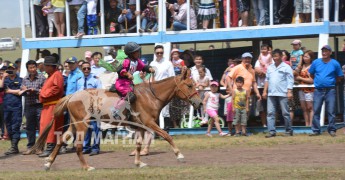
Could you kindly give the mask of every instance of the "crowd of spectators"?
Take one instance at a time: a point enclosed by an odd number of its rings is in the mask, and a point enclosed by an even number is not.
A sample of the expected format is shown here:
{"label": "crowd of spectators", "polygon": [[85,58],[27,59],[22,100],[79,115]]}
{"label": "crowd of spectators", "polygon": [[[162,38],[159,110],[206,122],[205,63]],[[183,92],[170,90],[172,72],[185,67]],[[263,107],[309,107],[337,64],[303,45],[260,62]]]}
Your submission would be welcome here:
{"label": "crowd of spectators", "polygon": [[[104,16],[105,22],[105,33],[133,33],[137,32],[137,25],[140,33],[147,32],[154,32],[158,31],[158,0],[146,0],[140,1],[140,7],[138,12],[136,9],[137,5],[135,0],[104,0],[104,14],[100,13],[100,1],[96,0],[66,0],[67,4],[62,0],[33,0],[34,8],[36,32],[36,37],[51,37],[53,36],[62,37],[66,35],[66,6],[69,6],[69,19],[71,35],[79,38],[86,34],[91,35],[99,34],[101,16]],[[190,30],[201,29],[223,28],[227,27],[227,9],[230,9],[230,23],[229,27],[259,26],[270,25],[269,6],[269,1],[263,0],[230,0],[230,8],[227,7],[228,0],[191,0],[190,8],[188,11],[187,0],[169,0],[164,3],[167,9],[167,29],[178,31],[187,30],[187,15],[189,11],[190,23]],[[290,24],[296,21],[296,15],[298,15],[300,23],[311,22],[312,7],[311,0],[273,0],[273,20],[272,24]],[[315,0],[315,16],[316,21],[323,21],[323,0]],[[339,6],[339,21],[344,21],[345,2],[341,0]],[[330,0],[330,20],[334,20],[334,1]],[[136,21],[139,16],[140,22]]]}
{"label": "crowd of spectators", "polygon": [[[273,49],[270,45],[262,44],[260,56],[254,57],[250,52],[245,52],[238,58],[229,58],[226,69],[221,77],[213,77],[210,70],[204,64],[205,59],[189,50],[182,51],[176,48],[171,50],[170,57],[163,57],[164,51],[163,46],[156,46],[154,52],[156,59],[149,64],[156,69],[155,78],[158,80],[177,75],[185,68],[190,68],[192,77],[205,103],[204,112],[212,118],[207,135],[211,137],[210,132],[214,121],[221,136],[228,135],[219,129],[218,109],[219,97],[225,99],[224,115],[228,124],[229,131],[231,135],[233,125],[236,130],[236,136],[247,135],[246,130],[250,100],[250,94],[257,98],[256,109],[264,127],[268,126],[269,133],[268,137],[276,136],[275,127],[276,119],[282,121],[286,128],[286,136],[293,136],[292,126],[295,110],[300,107],[303,111],[303,118],[306,126],[311,126],[314,133],[311,135],[320,135],[320,117],[322,101],[326,101],[327,117],[329,125],[327,130],[331,136],[335,136],[335,86],[341,79],[343,75],[340,65],[337,61],[331,58],[332,49],[329,45],[322,46],[322,58],[315,59],[315,53],[310,50],[301,51],[302,41],[293,39],[290,50]],[[26,63],[27,75],[23,78],[18,77],[22,59],[18,59],[13,63],[1,59],[0,72],[0,116],[1,140],[11,140],[11,148],[6,153],[7,155],[19,153],[18,145],[22,123],[22,109],[26,118],[25,127],[28,139],[27,148],[30,149],[35,143],[36,130],[42,131],[49,122],[56,103],[63,95],[69,95],[88,88],[97,88],[110,89],[118,77],[116,72],[110,72],[99,65],[102,58],[109,63],[127,57],[121,47],[116,46],[104,56],[99,52],[86,51],[80,60],[73,56],[66,59],[63,64],[58,64],[61,60],[58,54],[45,50],[37,52],[36,60],[30,60]],[[166,127],[178,127],[184,111],[188,106],[185,102],[178,99],[173,99],[169,106],[165,107],[163,112],[165,119]],[[84,146],[84,154],[96,155],[100,152],[99,140],[95,139],[92,147],[89,129]],[[56,144],[56,139],[55,135],[49,135],[47,141],[47,148],[39,153],[41,157],[47,157],[52,151]],[[226,90],[226,95],[219,94],[219,86],[223,86]],[[64,125],[68,127],[69,121],[68,113],[64,117]],[[99,132],[98,123],[93,123],[93,131]],[[66,146],[60,150],[62,154],[67,151]],[[26,98],[22,108],[21,96]],[[139,75],[145,82],[145,74]],[[148,154],[148,146],[142,154]],[[63,124],[55,124],[55,127],[61,127]]]}

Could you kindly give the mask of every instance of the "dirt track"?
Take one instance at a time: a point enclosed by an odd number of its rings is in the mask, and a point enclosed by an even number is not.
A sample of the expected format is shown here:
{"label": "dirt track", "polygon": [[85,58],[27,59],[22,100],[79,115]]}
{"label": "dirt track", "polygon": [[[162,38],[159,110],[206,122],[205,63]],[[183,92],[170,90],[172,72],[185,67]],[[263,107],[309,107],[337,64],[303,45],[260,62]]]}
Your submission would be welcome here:
{"label": "dirt track", "polygon": [[[207,150],[183,151],[186,161],[184,164],[177,161],[172,151],[163,152],[153,151],[150,156],[143,157],[143,162],[147,163],[151,166],[201,166],[206,164],[211,165],[226,166],[248,164],[279,165],[320,166],[325,166],[344,167],[345,158],[344,153],[344,145],[342,144],[321,145],[309,144],[302,144],[298,145],[282,145],[271,147],[265,147],[261,148],[249,147],[243,148],[235,147],[227,149]],[[134,168],[134,158],[127,155],[130,153],[122,151],[120,152],[103,152],[96,156],[85,156],[90,165],[97,169],[106,168]],[[44,158],[39,158],[35,155],[23,156],[22,154],[10,157],[0,157],[0,171],[30,171],[43,170]],[[69,154],[59,155],[52,167],[52,170],[80,169],[79,159],[75,153],[71,153]]]}

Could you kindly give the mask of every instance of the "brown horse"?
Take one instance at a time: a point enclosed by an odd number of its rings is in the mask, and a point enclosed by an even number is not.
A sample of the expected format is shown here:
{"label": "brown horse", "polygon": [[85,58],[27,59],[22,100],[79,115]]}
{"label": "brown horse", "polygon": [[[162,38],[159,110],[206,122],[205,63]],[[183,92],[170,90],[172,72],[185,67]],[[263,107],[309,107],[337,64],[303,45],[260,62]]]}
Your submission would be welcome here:
{"label": "brown horse", "polygon": [[[79,92],[65,97],[58,102],[54,111],[54,116],[56,117],[61,116],[66,109],[68,109],[71,123],[68,129],[60,139],[61,139],[49,157],[47,157],[45,166],[46,170],[49,170],[57,155],[62,145],[63,137],[68,141],[71,137],[71,135],[77,132],[81,132],[85,133],[88,127],[91,118],[97,119],[98,121],[107,122],[116,125],[120,123],[129,125],[133,125],[137,124],[136,127],[140,132],[140,136],[137,138],[136,145],[135,166],[136,164],[139,168],[147,165],[140,160],[140,152],[145,130],[149,129],[165,139],[171,146],[178,160],[183,160],[184,157],[173,141],[171,136],[159,127],[156,122],[163,107],[167,105],[173,97],[177,97],[188,102],[194,106],[194,108],[199,108],[202,102],[190,77],[191,73],[189,69],[183,71],[181,75],[175,77],[171,77],[163,80],[151,83],[143,83],[134,87],[134,92],[137,97],[136,101],[130,105],[134,115],[128,120],[116,120],[110,115],[112,114],[110,109],[119,98],[117,94],[108,91],[102,90],[91,89]],[[31,151],[33,152],[43,147],[45,143],[46,136],[51,128],[51,126],[47,126]],[[77,143],[76,148],[77,154],[81,162],[83,170],[93,170],[94,168],[88,165],[85,160],[82,153],[82,143]],[[76,141],[83,142],[84,136],[77,136]]]}

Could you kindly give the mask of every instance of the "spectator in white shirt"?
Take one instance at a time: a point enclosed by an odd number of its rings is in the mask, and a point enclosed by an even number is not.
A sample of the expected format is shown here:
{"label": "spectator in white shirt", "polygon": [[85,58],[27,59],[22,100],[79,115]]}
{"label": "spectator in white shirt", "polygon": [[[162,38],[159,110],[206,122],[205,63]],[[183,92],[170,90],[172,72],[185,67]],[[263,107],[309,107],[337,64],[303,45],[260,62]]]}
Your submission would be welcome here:
{"label": "spectator in white shirt", "polygon": [[[174,21],[173,24],[173,30],[176,31],[187,30],[187,7],[188,9],[187,5],[186,0],[177,0],[177,3],[173,4],[171,4],[167,3],[167,6],[172,15]],[[195,12],[192,6],[190,6],[190,30],[197,29],[197,22]],[[175,12],[175,10],[178,10],[178,12]]]}

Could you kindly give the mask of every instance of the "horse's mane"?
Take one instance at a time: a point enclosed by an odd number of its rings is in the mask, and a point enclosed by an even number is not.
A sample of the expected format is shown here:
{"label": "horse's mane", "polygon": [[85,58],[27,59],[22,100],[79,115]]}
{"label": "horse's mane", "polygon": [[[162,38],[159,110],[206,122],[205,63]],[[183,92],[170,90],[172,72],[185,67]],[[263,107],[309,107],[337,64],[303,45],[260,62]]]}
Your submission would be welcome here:
{"label": "horse's mane", "polygon": [[[168,81],[172,79],[180,76],[179,74],[178,76],[174,76],[167,78],[166,78],[162,80],[151,82],[150,83],[153,84],[158,84],[162,83],[166,81]],[[144,87],[149,85],[149,83],[141,83],[140,84],[136,84],[135,87]]]}

